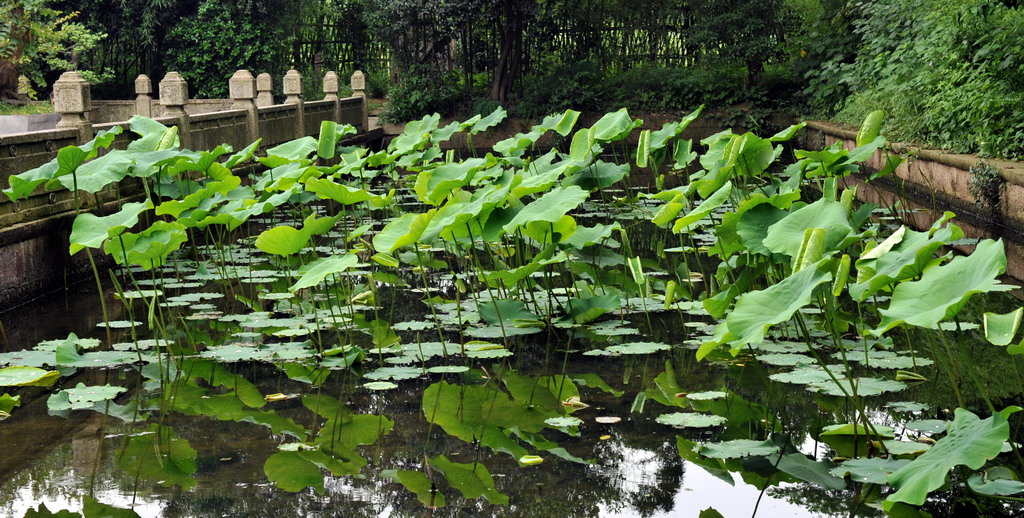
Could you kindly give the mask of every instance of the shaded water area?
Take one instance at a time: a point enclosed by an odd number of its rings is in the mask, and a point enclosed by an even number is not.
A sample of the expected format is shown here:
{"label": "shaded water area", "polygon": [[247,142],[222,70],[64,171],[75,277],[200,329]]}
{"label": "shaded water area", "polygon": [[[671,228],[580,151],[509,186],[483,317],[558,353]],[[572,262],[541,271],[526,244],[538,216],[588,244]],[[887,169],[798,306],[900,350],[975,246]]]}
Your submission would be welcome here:
{"label": "shaded water area", "polygon": [[[114,346],[108,348],[98,296],[90,291],[25,306],[2,316],[9,337],[0,364],[58,366],[64,376],[54,388],[16,388],[22,402],[0,426],[0,516],[42,516],[32,510],[85,512],[86,516],[113,516],[115,507],[150,516],[695,516],[712,507],[725,516],[880,516],[878,469],[846,478],[836,462],[882,447],[845,435],[821,436],[822,427],[848,422],[856,410],[814,366],[816,356],[838,365],[843,354],[824,337],[809,346],[784,326],[773,329],[768,340],[733,358],[726,351],[697,362],[693,351],[711,335],[715,321],[685,295],[698,295],[708,264],[686,259],[686,249],[708,238],[697,233],[692,243],[650,223],[651,206],[593,203],[575,217],[584,225],[616,221],[629,229],[630,247],[653,280],[684,267],[692,281],[671,304],[650,295],[624,298],[616,307],[596,308],[587,326],[561,320],[538,324],[531,308],[569,304],[568,278],[599,265],[629,276],[623,256],[596,249],[575,259],[577,267],[538,276],[545,288],[532,293],[529,303],[488,312],[498,290],[465,291],[465,275],[431,264],[459,252],[427,248],[402,261],[421,265],[383,272],[366,254],[330,288],[314,289],[300,297],[287,290],[297,277],[290,264],[264,255],[244,236],[225,246],[186,250],[155,274],[138,270],[119,282],[162,293],[125,293],[126,305],[108,289]],[[994,294],[971,300],[950,343],[923,332],[908,332],[869,352],[844,343],[855,376],[881,381],[860,386],[872,424],[893,429],[888,450],[909,456],[926,449],[959,405],[985,414],[981,384],[997,409],[1022,400],[1018,360],[986,342],[977,328],[984,311],[1006,312],[1020,303],[1010,295]],[[937,515],[1016,515],[1024,506],[973,497],[956,477],[948,488],[933,493],[923,508]],[[319,243],[321,253],[347,246],[353,228],[382,222],[344,220]],[[710,451],[737,439],[757,441],[736,455]],[[56,402],[55,390],[74,386],[124,388],[75,392]],[[916,371],[925,381],[892,382],[896,370]],[[1010,440],[1024,439],[1014,428]]]}

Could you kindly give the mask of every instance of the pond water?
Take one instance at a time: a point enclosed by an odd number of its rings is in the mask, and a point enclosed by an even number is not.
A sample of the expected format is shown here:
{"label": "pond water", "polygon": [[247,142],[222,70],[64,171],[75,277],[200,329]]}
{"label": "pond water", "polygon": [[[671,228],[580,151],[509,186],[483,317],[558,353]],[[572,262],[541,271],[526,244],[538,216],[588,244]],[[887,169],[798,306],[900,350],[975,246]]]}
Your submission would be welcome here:
{"label": "pond water", "polygon": [[[1012,410],[1024,388],[1014,348],[994,346],[1020,302],[1005,292],[964,299],[937,332],[918,315],[904,314],[896,333],[883,328],[900,306],[880,284],[860,305],[847,303],[846,284],[824,285],[844,262],[821,252],[811,261],[816,221],[801,233],[771,234],[799,210],[841,211],[848,239],[863,225],[882,241],[875,257],[922,239],[939,243],[912,261],[940,261],[933,252],[961,237],[943,221],[928,235],[903,230],[885,211],[854,210],[826,187],[820,201],[786,210],[759,205],[769,223],[739,230],[766,233],[763,247],[794,239],[801,254],[763,253],[777,264],[756,266],[751,252],[724,262],[709,256],[741,199],[687,208],[676,231],[655,225],[671,197],[655,199],[602,183],[609,166],[569,177],[572,187],[540,187],[526,209],[494,207],[488,223],[475,226],[454,211],[426,212],[436,190],[471,160],[437,169],[410,189],[384,195],[381,182],[350,189],[307,177],[303,193],[279,185],[289,175],[320,170],[304,158],[280,161],[271,149],[267,171],[253,181],[265,200],[280,187],[293,208],[256,212],[232,232],[156,223],[149,232],[107,240],[107,253],[135,266],[119,269],[103,296],[87,291],[3,313],[6,335],[0,360],[6,419],[0,423],[0,514],[7,516],[807,516],[943,516],[1020,514],[1017,443],[1024,439]],[[499,170],[473,196],[452,194],[446,203],[470,206],[511,189],[542,186],[539,172],[519,179]],[[914,484],[928,485],[920,509],[892,496]],[[855,314],[869,305],[890,307],[874,333],[855,331],[879,320]],[[189,201],[177,180],[160,184],[164,196]],[[807,298],[770,287],[807,282]],[[866,279],[849,279],[849,289],[866,289],[872,275],[858,262]],[[971,286],[994,292],[980,267]],[[899,481],[923,472],[939,483]],[[765,319],[741,332],[743,314]],[[312,191],[339,202],[310,204]],[[205,185],[229,181],[230,173],[216,174]],[[349,207],[363,201],[381,206],[366,210]],[[597,182],[593,196],[577,186]],[[446,230],[432,229],[430,221],[446,221]],[[745,295],[727,293],[745,282]]]}

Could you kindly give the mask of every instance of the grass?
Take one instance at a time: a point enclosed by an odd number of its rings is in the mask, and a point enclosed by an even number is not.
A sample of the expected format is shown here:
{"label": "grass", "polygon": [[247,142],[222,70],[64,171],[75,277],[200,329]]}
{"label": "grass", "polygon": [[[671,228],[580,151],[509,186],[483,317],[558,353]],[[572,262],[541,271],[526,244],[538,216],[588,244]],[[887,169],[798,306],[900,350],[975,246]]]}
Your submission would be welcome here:
{"label": "grass", "polygon": [[34,102],[24,105],[15,105],[4,103],[0,103],[0,115],[30,115],[52,113],[53,109],[50,103],[45,101],[43,102]]}

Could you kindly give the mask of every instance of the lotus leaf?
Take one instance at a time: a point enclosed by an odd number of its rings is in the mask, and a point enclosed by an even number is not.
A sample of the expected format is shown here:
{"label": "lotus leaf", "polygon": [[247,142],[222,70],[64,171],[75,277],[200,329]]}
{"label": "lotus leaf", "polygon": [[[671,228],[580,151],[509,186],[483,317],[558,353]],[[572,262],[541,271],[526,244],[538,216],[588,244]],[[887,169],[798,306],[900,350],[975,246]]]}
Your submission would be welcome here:
{"label": "lotus leaf", "polygon": [[887,483],[887,476],[904,467],[910,460],[900,460],[885,458],[875,457],[873,458],[860,458],[847,460],[831,470],[832,474],[838,477],[850,476],[852,481],[863,483],[869,483],[883,485]]}
{"label": "lotus leaf", "polygon": [[779,452],[778,447],[773,444],[771,440],[760,441],[744,439],[737,439],[728,441],[713,443],[707,443],[699,447],[698,453],[706,457],[718,459],[729,459],[753,456],[768,456]]}
{"label": "lotus leaf", "polygon": [[656,418],[657,423],[683,428],[701,428],[718,426],[724,424],[728,421],[727,418],[715,415],[686,412],[676,412],[678,413],[662,414]]}
{"label": "lotus leaf", "polygon": [[56,371],[48,371],[40,368],[25,366],[13,366],[0,369],[0,386],[35,386],[46,387],[51,385],[57,381],[60,377],[60,373]]}
{"label": "lotus leaf", "polygon": [[887,509],[899,502],[915,505],[923,504],[928,494],[943,485],[950,470],[959,465],[965,465],[971,469],[977,469],[999,454],[1003,443],[1009,436],[1009,426],[1006,418],[999,412],[983,420],[963,407],[954,410],[954,420],[949,424],[947,435],[937,441],[931,449],[887,477],[888,482],[899,490],[888,496],[884,504]]}
{"label": "lotus leaf", "polygon": [[1000,284],[998,278],[1005,270],[1006,260],[1002,241],[984,240],[978,244],[974,252],[968,256],[958,256],[948,264],[932,268],[924,272],[919,280],[900,283],[894,291],[888,308],[879,310],[882,316],[880,324],[872,333],[879,336],[902,323],[926,328],[937,329],[940,321],[954,317],[973,294],[987,292],[1012,290],[1014,286]]}

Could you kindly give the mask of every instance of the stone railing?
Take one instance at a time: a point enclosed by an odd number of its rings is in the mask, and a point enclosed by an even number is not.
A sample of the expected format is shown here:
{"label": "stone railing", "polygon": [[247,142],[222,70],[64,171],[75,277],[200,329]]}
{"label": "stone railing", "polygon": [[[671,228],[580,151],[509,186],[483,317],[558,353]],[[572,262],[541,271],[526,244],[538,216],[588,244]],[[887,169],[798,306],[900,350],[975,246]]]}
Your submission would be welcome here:
{"label": "stone railing", "polygon": [[[282,79],[285,98],[283,104],[275,104],[272,95],[272,78],[268,73],[254,77],[248,70],[239,70],[229,80],[230,99],[189,99],[187,82],[177,72],[169,72],[158,85],[159,98],[154,100],[151,80],[143,74],[135,82],[137,97],[134,101],[92,101],[88,84],[77,72],[65,72],[54,85],[53,105],[60,118],[56,129],[0,135],[0,188],[9,187],[9,177],[39,166],[53,159],[60,148],[89,141],[98,132],[120,124],[127,130],[128,119],[137,114],[155,118],[165,125],[178,127],[182,146],[191,149],[210,149],[225,143],[239,150],[259,138],[264,149],[305,135],[317,135],[322,121],[330,120],[355,126],[360,131],[351,141],[380,139],[380,131],[368,126],[363,74],[357,71],[352,77],[353,97],[339,98],[339,77],[333,72],[327,72],[322,80],[324,99],[304,101],[300,98],[303,81],[298,71],[291,70]],[[13,203],[0,195],[0,231],[7,227],[65,211],[72,197],[70,192],[45,192],[41,189],[28,199]],[[115,142],[114,147],[123,149],[134,136],[126,130]]]}
{"label": "stone railing", "polygon": [[[355,126],[359,133],[345,140],[348,144],[382,139],[383,130],[369,127],[363,74],[357,71],[351,78],[354,96],[339,98],[339,77],[332,71],[323,77],[323,100],[301,100],[302,76],[293,69],[283,77],[284,103],[275,105],[271,95],[272,79],[268,73],[254,77],[249,71],[239,70],[229,80],[230,100],[189,100],[187,82],[176,72],[169,72],[158,84],[158,99],[152,99],[152,84],[148,77],[140,75],[135,84],[137,97],[134,101],[92,101],[88,83],[76,72],[65,72],[54,85],[53,105],[60,118],[56,129],[0,135],[0,189],[9,187],[9,177],[29,170],[53,160],[62,147],[86,143],[99,132],[117,125],[125,126],[125,131],[115,139],[112,148],[124,149],[135,136],[127,129],[128,119],[135,114],[151,117],[168,126],[177,126],[182,147],[199,150],[210,149],[225,143],[238,150],[260,138],[263,149],[306,135],[318,135],[322,121],[330,120]],[[60,286],[65,278],[89,278],[79,275],[89,267],[83,260],[84,254],[68,257],[68,236],[75,211],[74,195],[66,190],[46,191],[42,186],[27,198],[13,202],[0,194],[0,264],[4,264],[6,273],[0,276],[0,308],[44,294]],[[141,192],[137,183],[126,180],[94,194],[79,192],[80,206],[109,214],[126,200],[135,199]]]}

